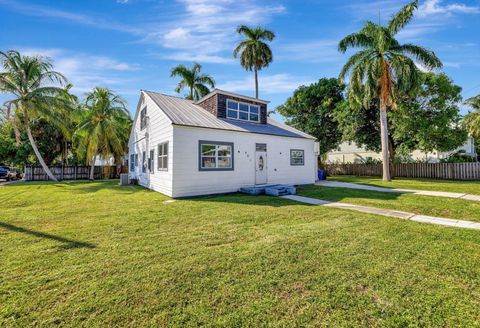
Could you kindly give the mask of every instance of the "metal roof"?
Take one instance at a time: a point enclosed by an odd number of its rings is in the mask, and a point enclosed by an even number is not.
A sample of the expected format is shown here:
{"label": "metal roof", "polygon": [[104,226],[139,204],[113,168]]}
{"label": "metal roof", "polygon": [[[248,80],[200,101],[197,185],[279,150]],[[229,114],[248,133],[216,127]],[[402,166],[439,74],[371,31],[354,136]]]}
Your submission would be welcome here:
{"label": "metal roof", "polygon": [[196,102],[197,104],[202,102],[203,100],[207,99],[216,94],[221,94],[229,96],[235,97],[252,101],[259,103],[267,104],[270,102],[265,100],[264,100],[247,96],[223,90],[216,88],[211,92],[203,97],[197,101]]}
{"label": "metal roof", "polygon": [[172,124],[186,126],[227,130],[234,131],[273,135],[300,138],[315,139],[314,137],[296,129],[276,121],[270,118],[267,119],[267,124],[253,123],[238,120],[218,118],[190,100],[149,91],[142,91],[149,96],[164,113],[171,120]]}

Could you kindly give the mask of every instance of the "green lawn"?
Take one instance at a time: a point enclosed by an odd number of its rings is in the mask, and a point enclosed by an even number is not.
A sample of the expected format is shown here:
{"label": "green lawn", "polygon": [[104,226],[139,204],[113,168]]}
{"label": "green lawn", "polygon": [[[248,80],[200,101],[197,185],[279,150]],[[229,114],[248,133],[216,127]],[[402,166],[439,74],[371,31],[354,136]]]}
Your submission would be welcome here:
{"label": "green lawn", "polygon": [[480,326],[480,231],[444,227],[370,215],[330,208],[303,205],[278,198],[229,195],[164,202],[168,197],[133,186],[118,186],[115,182],[77,183],[43,183],[16,184],[0,188],[0,326],[132,326],[176,326],[180,327],[215,326],[378,326],[462,326]]}
{"label": "green lawn", "polygon": [[340,176],[328,177],[328,180],[343,182],[356,183],[381,187],[407,189],[420,190],[439,191],[463,193],[480,195],[480,181],[456,181],[444,180],[422,179],[398,178],[393,179],[391,182],[384,182],[381,178],[377,177]]}
{"label": "green lawn", "polygon": [[428,196],[421,196],[409,194],[389,193],[354,189],[342,188],[336,188],[316,186],[310,186],[306,187],[301,187],[297,189],[298,194],[302,196],[315,198],[325,200],[383,208],[439,217],[467,220],[480,222],[480,202],[461,199],[456,199]]}

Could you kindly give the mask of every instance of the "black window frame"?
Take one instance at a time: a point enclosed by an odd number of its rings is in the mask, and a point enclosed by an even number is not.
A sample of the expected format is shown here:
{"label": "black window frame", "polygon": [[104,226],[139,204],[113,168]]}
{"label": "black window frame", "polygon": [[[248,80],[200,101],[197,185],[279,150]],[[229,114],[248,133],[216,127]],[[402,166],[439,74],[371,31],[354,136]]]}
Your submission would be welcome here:
{"label": "black window frame", "polygon": [[148,169],[150,173],[150,174],[154,174],[154,161],[155,151],[153,147],[151,150],[150,148],[149,154],[148,165]]}
{"label": "black window frame", "polygon": [[129,162],[130,172],[136,171],[135,170],[135,154],[131,154],[130,157],[130,164]]}
{"label": "black window frame", "polygon": [[146,128],[147,122],[147,108],[146,106],[141,110],[140,115],[140,130],[142,130]]}
{"label": "black window frame", "polygon": [[[290,149],[290,165],[293,166],[304,166],[305,164],[305,151],[302,149]],[[293,158],[292,153],[294,152],[301,152],[302,154],[301,159],[302,157],[302,163],[295,163],[293,162]]]}
{"label": "black window frame", "polygon": [[[167,141],[157,145],[157,170],[160,171],[168,172],[168,160],[169,142]],[[166,167],[163,167],[164,159],[165,157],[166,159]],[[166,152],[165,149],[165,145],[166,147]]]}
{"label": "black window frame", "polygon": [[[198,165],[199,171],[234,171],[234,143],[230,142],[214,141],[203,140],[199,140],[198,153]],[[202,167],[202,146],[204,145],[225,146],[229,146],[231,149],[230,155],[231,161],[231,167],[222,167],[208,168]],[[218,152],[216,152],[216,165],[218,165]]]}

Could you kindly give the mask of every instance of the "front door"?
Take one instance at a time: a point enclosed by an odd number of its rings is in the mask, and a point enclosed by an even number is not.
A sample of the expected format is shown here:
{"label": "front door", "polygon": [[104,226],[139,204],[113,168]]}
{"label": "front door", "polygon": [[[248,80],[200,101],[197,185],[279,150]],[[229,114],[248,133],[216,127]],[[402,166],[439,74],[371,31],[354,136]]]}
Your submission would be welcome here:
{"label": "front door", "polygon": [[266,144],[256,144],[255,170],[255,184],[266,184],[267,182],[267,151]]}

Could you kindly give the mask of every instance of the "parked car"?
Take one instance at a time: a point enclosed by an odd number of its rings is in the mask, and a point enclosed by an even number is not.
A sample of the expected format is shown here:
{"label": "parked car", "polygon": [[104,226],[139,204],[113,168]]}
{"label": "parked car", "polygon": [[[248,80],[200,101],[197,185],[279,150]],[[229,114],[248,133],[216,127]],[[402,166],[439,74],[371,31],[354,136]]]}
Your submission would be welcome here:
{"label": "parked car", "polygon": [[15,168],[11,168],[6,166],[0,166],[0,179],[6,179],[7,181],[21,179],[22,177],[22,175],[20,171]]}

